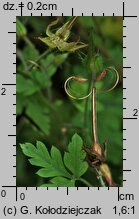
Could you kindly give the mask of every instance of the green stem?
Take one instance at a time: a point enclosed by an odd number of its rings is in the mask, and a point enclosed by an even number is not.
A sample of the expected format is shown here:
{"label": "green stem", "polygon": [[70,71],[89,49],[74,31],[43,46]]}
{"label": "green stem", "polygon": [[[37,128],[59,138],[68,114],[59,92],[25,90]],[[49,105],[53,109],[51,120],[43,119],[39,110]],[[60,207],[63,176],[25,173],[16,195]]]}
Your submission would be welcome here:
{"label": "green stem", "polygon": [[93,133],[93,140],[94,144],[97,143],[98,143],[98,139],[97,126],[97,119],[96,104],[96,89],[94,85],[92,88],[92,127],[93,131],[92,129]]}
{"label": "green stem", "polygon": [[[88,119],[90,112],[89,111],[90,97],[88,97],[87,99],[86,97],[85,104],[84,119],[84,139],[86,139],[86,135],[87,136],[92,133],[88,132],[90,131],[88,124],[89,124],[89,117]],[[90,82],[88,88],[87,93],[91,92],[90,91],[91,84]]]}
{"label": "green stem", "polygon": [[99,170],[95,169],[98,175],[98,179],[102,187],[106,187],[105,182],[104,182],[102,174]]}
{"label": "green stem", "polygon": [[[51,87],[48,86],[46,89],[47,91],[48,98],[51,103],[52,100],[52,96]],[[43,65],[41,65],[41,68],[40,68],[42,72],[46,72],[47,71]],[[46,73],[46,80],[49,80],[49,77]]]}
{"label": "green stem", "polygon": [[[51,49],[49,49],[47,50],[38,57],[35,61],[35,63],[37,63],[48,54],[53,50]],[[29,66],[28,71],[31,71],[34,66],[34,64],[33,64]]]}
{"label": "green stem", "polygon": [[21,51],[17,49],[17,53],[16,51],[17,56],[20,60],[24,67],[24,68],[26,72],[27,66],[27,65],[24,57],[22,52]]}
{"label": "green stem", "polygon": [[24,36],[23,38],[26,43],[27,44],[32,48],[34,48],[34,45],[27,36]]}
{"label": "green stem", "polygon": [[86,187],[93,187],[93,185],[89,182],[86,180],[82,178],[77,179],[82,182],[86,185],[88,186]]}

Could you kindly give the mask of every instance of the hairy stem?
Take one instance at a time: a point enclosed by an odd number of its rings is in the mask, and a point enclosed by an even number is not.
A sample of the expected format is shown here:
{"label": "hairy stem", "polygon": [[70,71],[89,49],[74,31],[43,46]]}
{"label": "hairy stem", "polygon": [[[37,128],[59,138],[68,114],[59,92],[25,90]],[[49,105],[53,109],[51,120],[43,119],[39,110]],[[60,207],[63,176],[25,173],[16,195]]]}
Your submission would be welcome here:
{"label": "hairy stem", "polygon": [[98,143],[98,139],[97,128],[97,122],[96,107],[96,89],[94,85],[92,88],[92,122],[93,136],[94,143]]}

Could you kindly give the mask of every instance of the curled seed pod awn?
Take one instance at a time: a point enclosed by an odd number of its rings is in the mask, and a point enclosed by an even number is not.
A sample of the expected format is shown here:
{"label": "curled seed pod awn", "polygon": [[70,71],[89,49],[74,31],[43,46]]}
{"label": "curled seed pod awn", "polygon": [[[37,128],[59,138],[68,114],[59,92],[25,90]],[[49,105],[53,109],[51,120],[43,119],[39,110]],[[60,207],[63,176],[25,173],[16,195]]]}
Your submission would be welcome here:
{"label": "curled seed pod awn", "polygon": [[73,80],[78,81],[76,82],[82,83],[88,81],[88,79],[86,78],[77,77],[73,77]]}

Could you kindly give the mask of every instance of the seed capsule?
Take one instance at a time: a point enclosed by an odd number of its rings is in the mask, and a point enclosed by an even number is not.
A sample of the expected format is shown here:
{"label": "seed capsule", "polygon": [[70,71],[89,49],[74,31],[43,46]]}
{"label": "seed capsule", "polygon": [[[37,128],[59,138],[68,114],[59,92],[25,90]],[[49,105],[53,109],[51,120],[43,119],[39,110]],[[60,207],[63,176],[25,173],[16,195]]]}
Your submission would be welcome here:
{"label": "seed capsule", "polygon": [[107,182],[109,186],[113,186],[114,185],[113,182],[110,170],[108,166],[108,165],[103,163],[103,164],[100,165],[100,170],[102,174]]}
{"label": "seed capsule", "polygon": [[102,150],[100,144],[96,143],[95,143],[92,148],[93,152],[98,155],[98,156],[102,161]]}

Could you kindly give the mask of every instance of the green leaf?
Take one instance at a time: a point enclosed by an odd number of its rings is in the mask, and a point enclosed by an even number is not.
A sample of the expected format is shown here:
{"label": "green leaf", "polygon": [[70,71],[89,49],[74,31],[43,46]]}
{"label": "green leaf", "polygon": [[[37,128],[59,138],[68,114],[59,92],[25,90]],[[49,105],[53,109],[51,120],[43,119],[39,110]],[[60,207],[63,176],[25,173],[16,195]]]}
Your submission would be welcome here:
{"label": "green leaf", "polygon": [[63,177],[56,177],[51,180],[49,181],[56,185],[62,187],[62,186],[67,187],[74,187],[75,185],[75,180],[73,179],[67,179]]}
{"label": "green leaf", "polygon": [[41,61],[41,63],[45,66],[47,75],[50,79],[56,72],[58,67],[67,59],[68,55],[68,53],[60,54],[57,55],[52,53],[48,55],[47,55],[46,59]]}
{"label": "green leaf", "polygon": [[17,93],[21,93],[25,96],[27,96],[31,95],[39,90],[39,88],[36,83],[35,85],[32,80],[28,79],[26,79],[22,76],[21,75],[17,75],[16,80],[16,85],[17,83],[16,88]]}
{"label": "green leaf", "polygon": [[33,43],[32,46],[33,47],[31,47],[27,45],[25,46],[23,51],[24,57],[26,62],[29,62],[27,63],[28,65],[30,60],[34,60],[34,61],[39,57],[39,53],[37,49],[35,47]]}
{"label": "green leaf", "polygon": [[68,146],[68,151],[70,152],[66,152],[64,156],[64,162],[66,167],[73,173],[74,177],[78,179],[79,178],[87,171],[88,167],[88,166],[87,162],[84,161],[86,154],[83,150],[82,148],[83,144],[83,142],[80,136],[76,134],[72,137],[72,140],[70,144]]}
{"label": "green leaf", "polygon": [[29,160],[32,165],[43,167],[37,173],[39,176],[44,177],[50,177],[63,176],[69,178],[71,178],[71,176],[65,168],[65,167],[62,160],[61,154],[59,150],[53,146],[51,150],[51,157],[47,149],[43,143],[38,141],[37,143],[37,147],[36,147],[32,144],[28,143],[22,144],[20,145],[22,150],[25,155],[31,157]]}
{"label": "green leaf", "polygon": [[[88,166],[86,162],[84,161],[86,154],[82,149],[83,143],[81,138],[76,134],[72,137],[72,141],[69,145],[68,148],[69,152],[66,152],[64,156],[64,163],[60,152],[56,147],[52,146],[50,153],[50,155],[46,147],[42,142],[38,141],[36,147],[32,144],[29,143],[21,144],[20,145],[23,152],[26,156],[30,157],[29,162],[33,165],[41,167],[43,167],[37,171],[37,175],[41,177],[50,178],[48,177],[53,177],[47,184],[41,185],[44,186],[57,186],[67,186],[71,187],[75,186],[75,181],[80,178],[80,176],[84,174],[87,170]],[[65,167],[65,165],[72,173],[72,174],[68,172],[68,171]]]}
{"label": "green leaf", "polygon": [[46,167],[47,165],[51,160],[49,153],[47,149],[43,143],[38,141],[37,142],[37,146],[36,148],[33,144],[29,143],[21,144],[20,145],[22,149],[24,154],[27,156],[31,157],[31,159],[29,159],[30,163],[33,165],[42,167]]}
{"label": "green leaf", "polygon": [[22,24],[18,18],[16,20],[16,30],[17,36],[22,37],[24,37],[27,33],[26,27]]}
{"label": "green leaf", "polygon": [[34,82],[37,82],[35,83],[41,88],[39,89],[44,88],[50,87],[51,83],[50,79],[48,77],[47,73],[42,71],[36,70],[33,69],[30,73],[30,77],[32,78]]}
{"label": "green leaf", "polygon": [[56,147],[52,146],[51,151],[51,165],[50,165],[45,168],[40,169],[37,173],[39,176],[43,177],[47,177],[62,176],[70,178],[71,176],[67,171],[65,168],[64,163],[63,165],[62,157],[60,152]]}
{"label": "green leaf", "polygon": [[32,120],[45,135],[48,135],[49,134],[50,126],[50,119],[48,115],[48,107],[47,109],[45,105],[45,108],[41,108],[41,104],[39,107],[39,101],[36,102],[34,99],[34,102],[32,101],[29,103],[27,108],[26,111],[27,116]]}
{"label": "green leaf", "polygon": [[50,184],[44,184],[40,186],[42,187],[74,187],[75,185],[75,180],[71,179],[67,179],[63,177],[56,177],[52,179],[49,181],[53,184],[48,183]]}
{"label": "green leaf", "polygon": [[26,105],[27,101],[27,98],[21,94],[18,94],[17,92],[16,99],[16,114],[17,116],[21,114]]}

